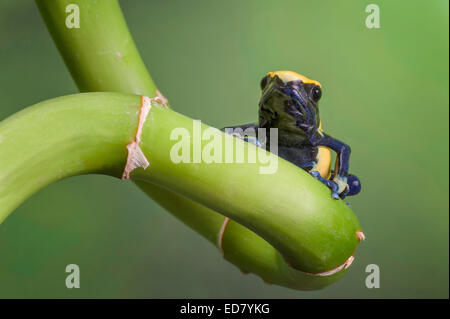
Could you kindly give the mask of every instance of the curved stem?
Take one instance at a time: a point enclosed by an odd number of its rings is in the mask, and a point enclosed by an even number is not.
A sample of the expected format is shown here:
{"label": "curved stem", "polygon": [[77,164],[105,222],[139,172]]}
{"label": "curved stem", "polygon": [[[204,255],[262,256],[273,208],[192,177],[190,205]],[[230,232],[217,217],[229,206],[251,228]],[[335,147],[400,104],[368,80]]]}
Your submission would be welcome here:
{"label": "curved stem", "polygon": [[0,221],[4,220],[10,212],[24,200],[43,187],[59,179],[75,175],[94,173],[101,173],[119,177],[123,168],[126,151],[124,147],[132,138],[136,130],[136,114],[139,110],[140,104],[139,97],[125,94],[87,93],[77,95],[62,97],[39,103],[23,110],[0,122]]}
{"label": "curved stem", "polygon": [[[135,93],[154,96],[156,89],[141,60],[129,33],[117,1],[98,1],[66,0],[58,1],[38,0],[37,3],[47,25],[70,71],[81,91],[111,91]],[[262,277],[265,281],[297,289],[316,289],[326,286],[341,277],[344,271],[330,277],[312,277],[287,266],[278,251],[250,230],[232,221],[228,225],[223,244],[226,252],[224,257],[246,272],[252,272]],[[224,218],[222,215],[199,203],[157,185],[136,181],[139,187],[163,207],[215,244],[217,235]],[[67,29],[64,23],[66,17],[65,6],[73,2],[80,7],[81,29]]]}
{"label": "curved stem", "polygon": [[[302,271],[315,273],[329,270],[343,264],[353,252],[359,241],[355,232],[359,230],[359,224],[344,202],[331,199],[328,189],[290,163],[279,160],[277,174],[258,174],[262,162],[250,163],[247,158],[243,163],[177,163],[172,159],[173,149],[181,142],[173,139],[173,132],[181,129],[188,133],[187,145],[193,155],[195,143],[202,142],[195,139],[195,122],[191,119],[168,109],[154,106],[150,111],[143,127],[140,147],[151,164],[148,169],[137,168],[132,174],[132,178],[158,184],[200,203],[233,219],[259,234],[274,246],[293,267]],[[141,97],[122,93],[87,93],[63,97],[43,102],[22,111],[0,123],[0,135],[2,139],[0,146],[0,221],[22,201],[44,186],[58,179],[78,174],[99,173],[120,177],[126,161],[126,145],[133,140],[136,133]],[[256,151],[257,147],[215,129],[216,138],[223,140],[220,144],[225,151],[226,139],[245,146],[247,152]],[[201,135],[212,128],[202,124]]]}

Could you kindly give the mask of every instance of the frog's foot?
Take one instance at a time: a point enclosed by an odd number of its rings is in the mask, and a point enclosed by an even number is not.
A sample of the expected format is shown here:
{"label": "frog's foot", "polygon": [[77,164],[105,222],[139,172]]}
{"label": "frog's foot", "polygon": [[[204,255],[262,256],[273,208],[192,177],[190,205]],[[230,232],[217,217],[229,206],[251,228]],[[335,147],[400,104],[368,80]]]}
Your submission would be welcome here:
{"label": "frog's foot", "polygon": [[340,199],[340,198],[339,194],[335,191],[333,191],[332,194],[332,198],[336,200]]}
{"label": "frog's foot", "polygon": [[[344,192],[339,194],[342,200],[343,199],[348,196],[353,196],[358,194],[361,190],[361,184],[359,179],[357,176],[350,174],[349,173],[346,180],[347,186]],[[331,179],[334,180],[336,175],[334,171],[332,171],[331,174]]]}
{"label": "frog's foot", "polygon": [[317,179],[327,186],[329,188],[332,190],[332,198],[335,199],[340,199],[339,192],[339,185],[333,180],[329,180],[322,177],[318,171],[311,171],[310,174]]}
{"label": "frog's foot", "polygon": [[345,177],[334,176],[333,181],[337,186],[337,188],[336,193],[337,193],[339,198],[345,198],[349,191],[349,188],[347,182],[347,178]]}

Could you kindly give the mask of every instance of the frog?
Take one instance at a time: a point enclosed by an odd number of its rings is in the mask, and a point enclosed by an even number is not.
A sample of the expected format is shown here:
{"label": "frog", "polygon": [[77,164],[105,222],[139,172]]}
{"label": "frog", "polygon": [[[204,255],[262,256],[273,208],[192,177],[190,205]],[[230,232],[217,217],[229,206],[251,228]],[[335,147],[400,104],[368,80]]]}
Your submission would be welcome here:
{"label": "frog", "polygon": [[[288,161],[307,172],[326,186],[331,190],[331,197],[335,199],[343,199],[347,196],[357,195],[361,190],[361,184],[358,177],[349,173],[349,164],[351,149],[349,145],[331,136],[323,131],[319,113],[318,103],[322,96],[322,87],[321,83],[293,71],[276,71],[267,73],[260,82],[261,96],[259,103],[259,116],[258,123],[252,123],[224,128],[225,131],[234,131],[238,128],[243,130],[264,128],[267,133],[272,128],[278,129],[278,156]],[[259,140],[253,137],[243,135],[239,137],[258,146],[262,145]],[[331,170],[331,150],[336,152],[335,170]],[[264,145],[270,146],[270,134],[266,134]]]}
{"label": "frog", "polygon": [[[270,151],[270,129],[276,128],[278,132],[277,155],[307,172],[330,189],[332,198],[336,200],[343,199],[347,196],[357,195],[361,190],[361,183],[357,176],[349,173],[349,164],[351,149],[349,145],[335,138],[323,131],[322,124],[320,119],[318,103],[322,96],[322,87],[321,83],[293,71],[276,71],[267,73],[260,82],[261,96],[259,103],[259,114],[258,123],[251,123],[223,128],[223,130],[259,147],[263,147]],[[218,234],[217,245],[224,257],[224,251],[222,246],[224,233],[230,219],[226,216]],[[255,134],[243,134],[243,132],[257,132],[261,128],[265,129],[263,139]],[[331,151],[336,152],[335,170],[331,170]]]}

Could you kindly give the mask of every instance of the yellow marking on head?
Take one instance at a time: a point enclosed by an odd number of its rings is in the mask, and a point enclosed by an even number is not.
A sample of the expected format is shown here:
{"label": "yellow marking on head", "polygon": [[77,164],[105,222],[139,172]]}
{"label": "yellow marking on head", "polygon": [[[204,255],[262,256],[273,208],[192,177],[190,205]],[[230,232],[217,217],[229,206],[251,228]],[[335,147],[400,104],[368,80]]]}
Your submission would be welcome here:
{"label": "yellow marking on head", "polygon": [[304,76],[292,71],[276,71],[274,72],[269,72],[267,75],[271,76],[273,78],[275,75],[279,77],[284,83],[292,81],[300,80],[304,83],[317,85],[320,87],[322,87],[319,81],[312,80]]}

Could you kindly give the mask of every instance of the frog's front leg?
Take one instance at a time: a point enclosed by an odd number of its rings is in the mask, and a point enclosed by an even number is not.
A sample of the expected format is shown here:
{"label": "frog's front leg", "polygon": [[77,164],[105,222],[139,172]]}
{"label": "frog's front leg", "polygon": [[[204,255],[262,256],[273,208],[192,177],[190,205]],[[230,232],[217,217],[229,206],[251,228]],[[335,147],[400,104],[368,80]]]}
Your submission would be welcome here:
{"label": "frog's front leg", "polygon": [[324,178],[323,178],[317,170],[312,170],[308,172],[314,177],[320,181],[332,190],[332,197],[335,199],[339,199],[340,197],[338,192],[339,188],[337,183],[335,181]]}
{"label": "frog's front leg", "polygon": [[328,187],[328,182],[332,182],[331,187],[329,186],[333,191],[333,198],[339,199],[339,195],[345,196],[348,191],[347,179],[348,175],[349,165],[349,160],[351,151],[350,146],[326,134],[323,133],[318,136],[314,137],[311,142],[313,146],[325,146],[331,149],[337,153],[337,169],[332,180],[325,183]]}

